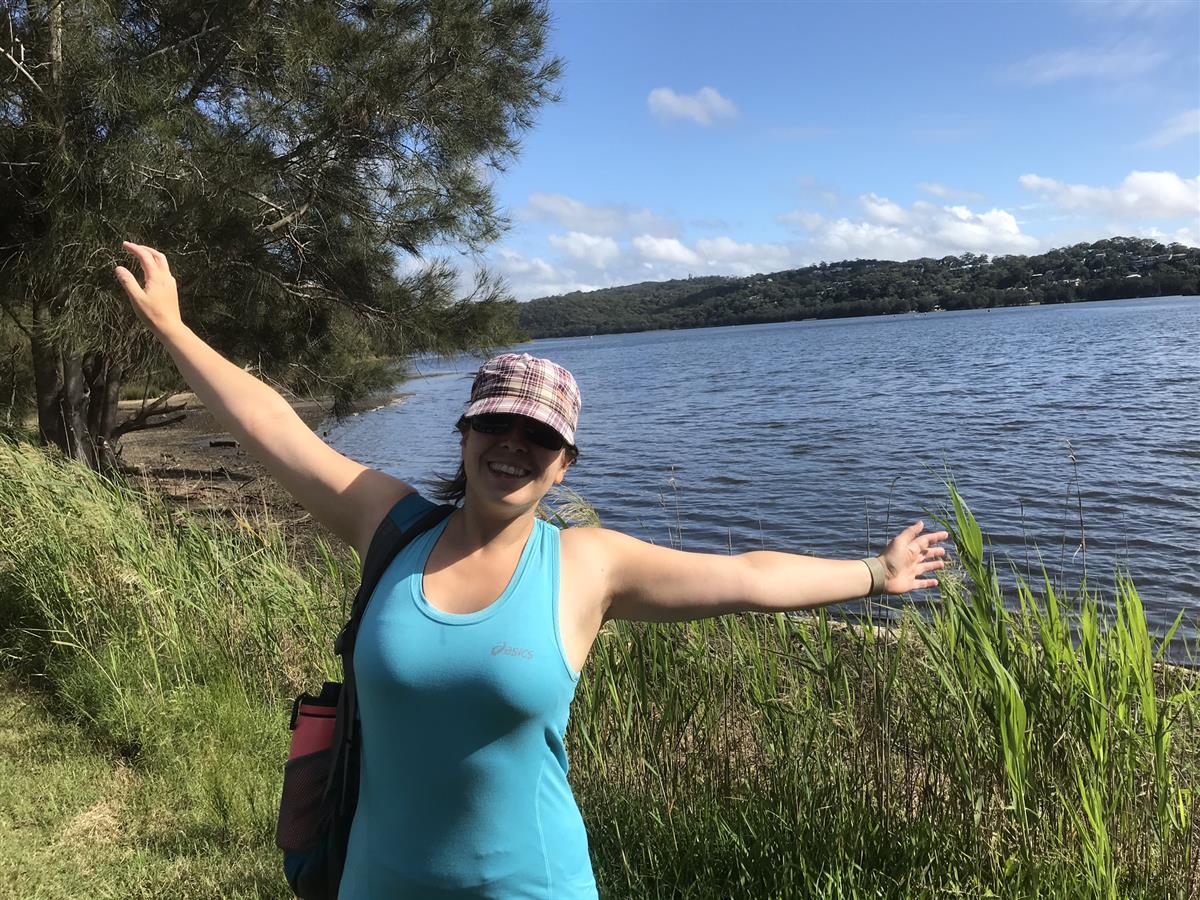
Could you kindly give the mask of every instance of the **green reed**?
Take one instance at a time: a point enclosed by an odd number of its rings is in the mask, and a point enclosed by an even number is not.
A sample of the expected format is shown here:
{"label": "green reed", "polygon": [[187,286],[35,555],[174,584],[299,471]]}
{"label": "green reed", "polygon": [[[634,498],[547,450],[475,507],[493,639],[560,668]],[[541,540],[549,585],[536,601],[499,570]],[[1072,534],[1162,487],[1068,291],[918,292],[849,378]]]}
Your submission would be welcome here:
{"label": "green reed", "polygon": [[[1014,602],[1007,604],[982,530],[952,484],[946,520],[959,556],[925,618],[910,612],[892,629],[836,621],[830,614],[733,616],[682,625],[617,623],[604,626],[577,692],[569,734],[571,774],[587,822],[603,897],[721,898],[866,897],[1192,897],[1200,895],[1200,681],[1195,672],[1160,664],[1168,639],[1150,636],[1137,589],[1123,574],[1111,599],[1018,580]],[[292,560],[280,529],[265,520],[201,521],[119,481],[108,481],[28,446],[0,440],[0,635],[5,671],[42,687],[58,717],[80,723],[95,743],[126,758],[139,779],[125,810],[123,854],[152,852],[137,880],[145,896],[286,896],[272,842],[290,699],[336,671],[328,647],[356,585],[357,559],[319,543],[316,559]],[[580,499],[564,494],[545,515],[563,525],[593,519]],[[176,882],[182,866],[198,885],[193,893]],[[88,889],[94,895],[128,893],[113,884]]]}
{"label": "green reed", "polygon": [[1191,897],[1200,893],[1196,814],[1200,784],[1199,681],[1194,672],[1158,664],[1180,620],[1162,640],[1150,637],[1138,592],[1127,577],[1118,577],[1114,621],[1104,622],[1100,597],[1085,591],[1063,599],[1048,580],[1036,587],[1017,579],[1017,603],[1009,610],[983,532],[952,484],[948,525],[959,556],[926,620],[909,613],[895,629],[837,624],[822,610],[812,616],[739,616],[688,625],[609,625],[602,631],[576,704],[574,774],[605,883],[618,896],[756,897],[833,896]]}

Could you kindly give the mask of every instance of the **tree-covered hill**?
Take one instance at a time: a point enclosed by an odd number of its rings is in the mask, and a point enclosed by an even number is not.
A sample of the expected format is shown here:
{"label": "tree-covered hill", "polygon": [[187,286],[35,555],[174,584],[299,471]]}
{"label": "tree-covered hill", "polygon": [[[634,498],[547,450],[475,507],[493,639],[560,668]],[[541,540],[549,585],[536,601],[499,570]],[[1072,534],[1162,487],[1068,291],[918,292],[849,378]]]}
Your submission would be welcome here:
{"label": "tree-covered hill", "polygon": [[1149,239],[1117,237],[1088,244],[1084,243],[1034,256],[989,257],[973,254],[904,261],[855,260],[739,278],[714,276],[646,283],[537,299],[521,305],[519,325],[534,338],[701,327],[853,316],[1141,297],[1200,294],[1200,249],[1174,243],[1165,245]]}

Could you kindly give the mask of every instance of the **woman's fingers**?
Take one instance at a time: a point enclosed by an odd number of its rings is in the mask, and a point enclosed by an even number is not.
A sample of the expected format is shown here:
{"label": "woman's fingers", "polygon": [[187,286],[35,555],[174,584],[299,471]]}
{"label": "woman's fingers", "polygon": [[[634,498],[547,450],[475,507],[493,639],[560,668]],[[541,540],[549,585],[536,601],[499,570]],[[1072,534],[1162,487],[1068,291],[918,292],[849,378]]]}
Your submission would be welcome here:
{"label": "woman's fingers", "polygon": [[153,259],[150,255],[147,247],[126,241],[123,245],[137,260],[142,270],[144,276],[148,279],[154,266]]}
{"label": "woman's fingers", "polygon": [[147,280],[153,277],[161,267],[165,267],[165,258],[161,253],[148,246],[126,241],[122,243],[137,259]]}
{"label": "woman's fingers", "polygon": [[123,266],[118,266],[115,270],[115,274],[119,282],[130,297],[136,297],[143,294],[141,287],[136,278],[128,269]]}
{"label": "woman's fingers", "polygon": [[166,256],[154,248],[125,240],[122,246],[138,260],[144,276],[141,284],[128,268],[121,266],[115,268],[115,275],[129,297],[136,312],[151,328],[160,329],[171,327],[180,322],[177,287],[168,265]]}
{"label": "woman's fingers", "polygon": [[946,548],[939,545],[950,536],[945,530],[921,535],[925,523],[918,521],[901,531],[885,550],[883,558],[889,577],[886,587],[889,593],[904,593],[913,590],[939,586],[937,579],[920,577],[944,568],[946,564],[942,559],[946,554]]}

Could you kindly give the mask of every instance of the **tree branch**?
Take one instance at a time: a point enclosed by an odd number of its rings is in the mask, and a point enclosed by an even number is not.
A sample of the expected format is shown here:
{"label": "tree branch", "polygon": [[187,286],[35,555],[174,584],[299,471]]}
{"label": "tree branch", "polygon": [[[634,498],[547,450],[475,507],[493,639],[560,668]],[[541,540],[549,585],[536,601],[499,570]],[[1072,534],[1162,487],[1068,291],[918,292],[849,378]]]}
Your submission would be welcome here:
{"label": "tree branch", "polygon": [[40,85],[24,65],[23,62],[19,61],[7,50],[2,50],[3,54],[16,68],[19,72],[25,76],[40,94],[45,94]]}
{"label": "tree branch", "polygon": [[3,309],[9,316],[21,332],[32,341],[32,334],[28,327],[23,324],[17,317],[15,313],[11,310],[7,304],[0,303],[0,309]]}
{"label": "tree branch", "polygon": [[146,424],[149,418],[156,415],[165,415],[187,409],[187,402],[174,406],[169,406],[166,401],[173,394],[165,394],[154,400],[148,405],[144,405],[138,413],[115,427],[112,436],[113,441],[122,435],[129,432],[172,423],[186,417],[181,416],[162,423]]}
{"label": "tree branch", "polygon": [[135,61],[133,65],[140,65],[155,57],[169,52],[212,32],[222,31],[223,26],[219,24],[209,27],[208,22],[212,11],[206,14],[204,24],[199,32],[184,38],[170,45],[162,47]]}
{"label": "tree branch", "polygon": [[136,424],[131,424],[132,420],[129,422],[123,423],[115,428],[109,441],[114,441],[126,434],[139,431],[165,427],[186,419],[187,414],[183,413],[173,418],[154,423],[144,422],[140,422]]}
{"label": "tree branch", "polygon": [[296,209],[276,222],[266,227],[267,232],[273,234],[282,228],[300,218],[306,213],[310,206],[310,202],[305,202],[302,206]]}

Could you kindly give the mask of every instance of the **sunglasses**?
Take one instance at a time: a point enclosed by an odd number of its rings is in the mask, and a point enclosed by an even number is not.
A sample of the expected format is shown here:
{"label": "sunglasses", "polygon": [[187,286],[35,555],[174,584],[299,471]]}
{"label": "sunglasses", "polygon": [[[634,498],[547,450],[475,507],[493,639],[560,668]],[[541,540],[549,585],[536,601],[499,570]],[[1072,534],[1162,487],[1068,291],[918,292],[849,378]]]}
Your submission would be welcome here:
{"label": "sunglasses", "polygon": [[[546,450],[557,451],[562,449],[566,443],[565,439],[555,430],[542,422],[522,417],[520,422],[524,436],[531,443]],[[475,415],[469,420],[472,430],[486,435],[500,435],[507,434],[518,417],[513,414],[496,414]]]}

